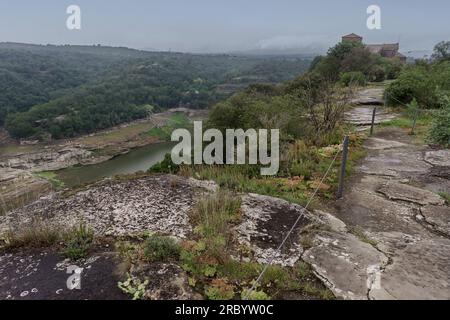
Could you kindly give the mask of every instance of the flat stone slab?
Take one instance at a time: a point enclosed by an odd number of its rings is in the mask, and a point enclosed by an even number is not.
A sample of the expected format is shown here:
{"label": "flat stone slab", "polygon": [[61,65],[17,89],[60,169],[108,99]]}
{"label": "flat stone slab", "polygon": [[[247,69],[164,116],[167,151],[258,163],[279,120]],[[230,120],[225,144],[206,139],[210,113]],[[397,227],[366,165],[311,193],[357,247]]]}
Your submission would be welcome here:
{"label": "flat stone slab", "polygon": [[404,143],[392,140],[389,140],[380,138],[370,137],[364,142],[364,146],[366,149],[373,150],[382,150],[396,148],[406,147],[407,145]]}
{"label": "flat stone slab", "polygon": [[373,175],[397,177],[400,178],[409,177],[413,174],[423,174],[428,172],[432,166],[424,161],[422,153],[420,150],[407,150],[400,148],[393,148],[395,149],[377,150],[365,158],[364,163],[357,168],[359,172]]}
{"label": "flat stone slab", "polygon": [[[118,257],[112,253],[103,253],[75,262],[63,260],[59,254],[45,251],[37,252],[6,254],[0,255],[0,300],[99,300],[119,300],[130,299],[117,286],[117,282],[123,280],[117,269]],[[81,283],[81,289],[70,290],[67,286],[67,280],[74,273],[67,273],[67,269],[71,264],[83,269],[80,275]]]}
{"label": "flat stone slab", "polygon": [[371,290],[368,296],[372,299],[389,299],[412,300],[450,300],[450,239],[437,238],[419,241],[407,246],[405,249],[396,251],[396,255],[392,257],[393,262],[387,266],[381,275],[380,288]]}
{"label": "flat stone slab", "polygon": [[[302,228],[317,220],[300,205],[293,204],[281,199],[254,194],[249,194],[244,196],[241,208],[242,210],[242,222],[234,229],[236,234],[237,240],[240,244],[251,248],[255,258],[259,263],[268,263],[275,256],[273,263],[285,266],[293,266],[300,258],[303,252],[299,239],[299,233]],[[276,250],[283,240],[299,216],[301,216],[300,220],[289,240],[283,248],[281,253]]]}
{"label": "flat stone slab", "polygon": [[331,214],[330,213],[319,210],[315,210],[314,213],[319,218],[321,222],[333,231],[342,233],[346,233],[348,230],[346,224],[342,221]]}
{"label": "flat stone slab", "polygon": [[68,227],[78,224],[81,220],[86,222],[94,231],[98,235],[111,236],[118,236],[135,234],[147,231],[165,233],[181,238],[185,238],[192,228],[189,222],[188,213],[202,194],[211,192],[211,183],[169,175],[159,175],[119,182],[114,181],[101,183],[90,187],[88,190],[79,192],[67,198],[57,195],[47,198],[43,198],[21,209],[9,212],[6,216],[0,216],[0,233],[12,228],[29,223],[35,218],[42,219],[45,223],[59,227]]}
{"label": "flat stone slab", "polygon": [[377,190],[384,195],[389,199],[394,200],[400,200],[415,203],[421,205],[443,205],[445,202],[440,196],[430,191],[418,188],[405,184],[394,182],[387,182]]}
{"label": "flat stone slab", "polygon": [[446,150],[433,151],[429,151],[425,153],[425,161],[435,166],[450,167],[450,149],[444,149]]}
{"label": "flat stone slab", "polygon": [[370,232],[400,232],[408,234],[421,234],[425,232],[424,228],[415,221],[414,209],[410,206],[404,204],[391,201],[387,199],[383,196],[371,191],[367,191],[362,184],[356,184],[344,197],[339,205],[339,211],[336,213],[338,218],[342,220],[348,225],[356,225]]}
{"label": "flat stone slab", "polygon": [[431,224],[435,229],[445,234],[450,237],[450,207],[446,206],[426,206],[420,209],[422,215],[427,223]]}
{"label": "flat stone slab", "polygon": [[[356,107],[344,113],[344,120],[349,123],[361,126],[371,125],[374,106],[371,107]],[[374,124],[378,124],[389,121],[396,118],[398,115],[386,112],[380,108],[377,108]]]}
{"label": "flat stone slab", "polygon": [[351,102],[355,104],[363,105],[372,104],[380,105],[384,104],[384,88],[370,88],[368,89],[362,90],[358,92],[355,98]]}
{"label": "flat stone slab", "polygon": [[352,300],[364,300],[368,298],[368,293],[373,284],[373,278],[375,270],[381,270],[388,263],[388,258],[369,244],[361,241],[352,234],[348,234],[322,231],[317,234],[314,239],[314,247],[306,251],[303,256],[303,260],[311,264],[314,272],[335,295],[340,298]]}

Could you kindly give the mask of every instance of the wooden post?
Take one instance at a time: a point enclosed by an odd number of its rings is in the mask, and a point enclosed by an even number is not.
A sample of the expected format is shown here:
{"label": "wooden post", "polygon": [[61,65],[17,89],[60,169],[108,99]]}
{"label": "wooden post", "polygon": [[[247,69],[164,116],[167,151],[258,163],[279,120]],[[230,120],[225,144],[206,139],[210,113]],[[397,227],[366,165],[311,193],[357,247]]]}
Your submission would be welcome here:
{"label": "wooden post", "polygon": [[374,107],[372,117],[370,132],[370,135],[373,135],[374,127],[375,119],[376,115],[376,111],[377,109],[378,108]]}
{"label": "wooden post", "polygon": [[343,152],[341,166],[340,172],[339,183],[337,194],[338,199],[342,198],[344,189],[344,182],[345,176],[346,166],[348,155],[349,140],[349,136],[345,136],[343,144]]}

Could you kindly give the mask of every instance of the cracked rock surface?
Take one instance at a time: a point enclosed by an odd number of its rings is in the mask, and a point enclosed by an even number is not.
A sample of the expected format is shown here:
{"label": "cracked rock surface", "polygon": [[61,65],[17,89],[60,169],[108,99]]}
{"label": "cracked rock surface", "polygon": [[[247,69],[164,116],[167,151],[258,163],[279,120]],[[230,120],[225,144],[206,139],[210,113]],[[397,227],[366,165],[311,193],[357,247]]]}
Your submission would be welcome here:
{"label": "cracked rock surface", "polygon": [[183,239],[191,230],[191,226],[188,220],[188,213],[195,204],[200,195],[214,190],[214,185],[209,182],[202,182],[175,176],[165,175],[160,175],[119,182],[111,181],[92,186],[88,190],[79,192],[67,198],[57,194],[39,200],[21,209],[9,212],[6,216],[0,216],[0,232],[28,223],[35,218],[44,219],[46,223],[64,227],[70,227],[82,220],[92,227],[97,235],[113,236],[128,235],[148,231],[169,234]]}
{"label": "cracked rock surface", "polygon": [[[238,242],[251,248],[254,254],[255,259],[260,263],[267,263],[274,257],[273,263],[285,266],[292,266],[300,259],[303,252],[299,239],[299,234],[302,228],[317,220],[301,206],[293,204],[281,199],[255,194],[248,194],[243,197],[242,206],[242,222],[235,229],[236,237]],[[286,244],[282,249],[281,253],[276,250],[283,240],[300,215],[300,220]]]}
{"label": "cracked rock surface", "polygon": [[346,299],[353,300],[358,300],[367,299],[368,287],[372,285],[368,272],[371,269],[378,270],[384,268],[388,261],[388,258],[369,244],[361,241],[353,235],[348,233],[341,233],[319,232],[314,239],[314,246],[303,254],[303,258],[306,262],[310,263],[316,273],[336,296]]}
{"label": "cracked rock surface", "polygon": [[450,238],[450,207],[446,206],[425,206],[420,209],[421,214],[426,223],[433,229],[438,231]]}
{"label": "cracked rock surface", "polygon": [[[373,110],[376,106],[363,106],[361,107],[357,107],[345,112],[344,116],[346,121],[355,125],[360,126],[370,126],[372,122]],[[392,114],[385,112],[381,107],[377,107],[376,116],[373,124],[378,124],[389,121],[395,118],[396,116]]]}
{"label": "cracked rock surface", "polygon": [[444,199],[437,194],[420,188],[415,187],[405,184],[394,182],[388,182],[378,189],[378,191],[387,197],[392,200],[401,200],[414,203],[421,205],[444,205],[445,203]]}
{"label": "cracked rock surface", "polygon": [[372,105],[370,104],[377,105],[383,105],[384,103],[384,89],[382,88],[366,88],[368,89],[361,90],[357,93],[356,97],[352,100],[352,103],[359,105]]}
{"label": "cracked rock surface", "polygon": [[[358,229],[357,236],[370,243],[372,248],[385,257],[379,265],[379,269],[372,278],[369,267],[366,277],[376,281],[368,281],[367,299],[450,299],[450,247],[449,226],[450,208],[437,193],[449,189],[450,181],[444,174],[440,174],[444,165],[448,165],[448,150],[430,151],[425,146],[421,147],[412,143],[411,138],[400,129],[387,128],[377,132],[375,136],[368,139],[365,144],[368,154],[348,183],[344,198],[336,202],[332,213],[351,229]],[[335,294],[344,298],[353,298],[345,292],[357,293],[352,282],[362,274],[356,267],[354,270],[346,269],[347,276],[322,262],[316,271],[330,282],[330,288],[336,287],[343,292]],[[367,253],[360,252],[362,257],[370,256],[368,249]],[[363,297],[361,288],[358,297]],[[330,248],[328,255],[334,254]],[[324,255],[315,253],[313,257]],[[348,284],[342,278],[347,278]]]}

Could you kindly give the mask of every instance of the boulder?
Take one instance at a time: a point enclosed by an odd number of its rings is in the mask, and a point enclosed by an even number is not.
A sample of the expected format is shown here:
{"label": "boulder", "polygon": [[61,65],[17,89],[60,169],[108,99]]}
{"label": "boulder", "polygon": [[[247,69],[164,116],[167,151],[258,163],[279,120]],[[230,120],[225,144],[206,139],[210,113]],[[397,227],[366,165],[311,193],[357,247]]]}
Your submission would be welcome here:
{"label": "boulder", "polygon": [[312,265],[314,272],[337,297],[349,300],[364,300],[368,298],[368,293],[376,281],[377,273],[384,268],[388,261],[388,258],[369,244],[361,241],[355,236],[351,234],[322,231],[316,234],[313,247],[305,252],[302,259]]}

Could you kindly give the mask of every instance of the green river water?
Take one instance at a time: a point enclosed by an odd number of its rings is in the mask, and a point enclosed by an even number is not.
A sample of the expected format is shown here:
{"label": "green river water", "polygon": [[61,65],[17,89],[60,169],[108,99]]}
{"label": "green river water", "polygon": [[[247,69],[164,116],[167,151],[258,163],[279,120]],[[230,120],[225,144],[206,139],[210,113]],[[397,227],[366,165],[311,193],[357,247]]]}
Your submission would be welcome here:
{"label": "green river water", "polygon": [[64,183],[66,187],[75,187],[87,183],[91,183],[107,177],[112,177],[119,174],[128,174],[147,170],[156,163],[161,161],[166,153],[170,153],[174,143],[170,142],[165,143],[161,143],[135,149],[126,154],[118,156],[110,160],[97,164],[85,166],[73,167],[61,170],[57,172],[57,178]]}

